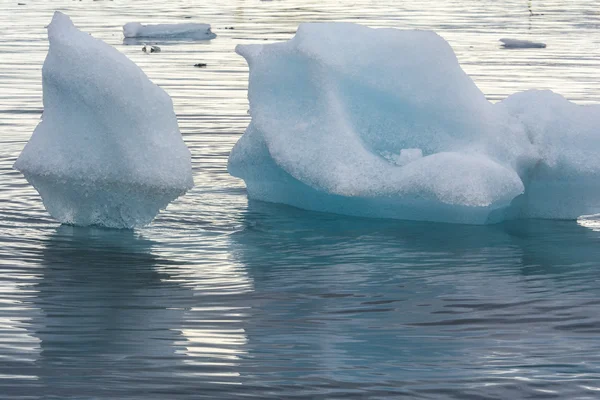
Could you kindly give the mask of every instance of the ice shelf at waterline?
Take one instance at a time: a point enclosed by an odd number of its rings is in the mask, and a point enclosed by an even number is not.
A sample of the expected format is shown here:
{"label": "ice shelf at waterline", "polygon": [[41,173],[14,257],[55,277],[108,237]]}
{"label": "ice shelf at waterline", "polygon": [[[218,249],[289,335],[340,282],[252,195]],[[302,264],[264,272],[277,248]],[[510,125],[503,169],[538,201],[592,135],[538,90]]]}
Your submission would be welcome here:
{"label": "ice shelf at waterline", "polygon": [[42,119],[14,165],[39,192],[48,212],[60,222],[78,225],[97,225],[119,228],[131,228],[147,224],[172,201],[192,187],[191,155],[181,137],[171,99],[165,91],[151,82],[141,69],[116,49],[77,29],[66,15],[56,12],[48,29],[50,46],[42,71],[44,112]]}
{"label": "ice shelf at waterline", "polygon": [[137,22],[131,22],[123,25],[123,33],[125,38],[151,38],[205,40],[213,39],[217,36],[212,32],[210,24],[194,23],[168,24],[144,25]]}
{"label": "ice shelf at waterline", "polygon": [[477,224],[498,222],[508,218],[533,217],[571,219],[580,215],[600,212],[600,106],[578,106],[549,91],[532,91],[514,95],[499,104],[491,104],[461,68],[453,51],[446,41],[433,32],[372,28],[346,23],[302,24],[289,42],[260,45],[239,45],[236,51],[246,58],[250,68],[249,93],[251,123],[231,152],[228,167],[231,174],[245,180],[249,198],[288,204],[306,209],[362,216]]}

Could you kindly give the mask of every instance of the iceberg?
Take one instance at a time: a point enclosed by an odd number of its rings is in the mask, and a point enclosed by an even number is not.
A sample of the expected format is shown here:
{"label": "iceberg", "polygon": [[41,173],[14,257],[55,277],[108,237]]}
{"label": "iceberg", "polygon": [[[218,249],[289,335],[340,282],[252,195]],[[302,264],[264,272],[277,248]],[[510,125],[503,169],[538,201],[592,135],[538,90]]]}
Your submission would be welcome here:
{"label": "iceberg", "polygon": [[[370,28],[348,23],[301,24],[294,38],[287,42],[261,45],[238,45],[236,51],[246,59],[250,68],[248,96],[252,121],[230,153],[228,171],[246,182],[248,198],[286,204],[306,209],[359,216],[474,224],[493,223],[520,217],[571,218],[600,211],[600,192],[587,188],[600,174],[597,161],[588,161],[600,147],[600,137],[594,137],[593,130],[600,115],[596,107],[576,105],[553,93],[535,92],[514,95],[499,104],[492,104],[461,68],[453,51],[446,41],[433,32]],[[586,195],[562,193],[550,196],[564,190],[584,190]],[[569,129],[571,139],[564,136],[563,128]],[[544,108],[550,103],[555,104],[551,110]]]}
{"label": "iceberg", "polygon": [[527,188],[526,193],[514,203],[519,207],[513,206],[513,212],[517,212],[519,217],[529,218],[560,219],[574,220],[581,216],[600,213],[600,116],[600,105],[578,105],[551,91],[530,90],[512,95],[497,105],[505,109],[523,125],[530,141],[536,149],[535,163],[520,175]]}
{"label": "iceberg", "polygon": [[216,36],[211,30],[210,24],[194,23],[168,24],[144,25],[137,22],[131,22],[123,25],[123,33],[125,38],[151,38],[174,39],[205,40],[216,38]]}
{"label": "iceberg", "polygon": [[150,223],[154,217],[172,201],[193,187],[190,153],[183,140],[179,130],[171,99],[165,91],[151,82],[141,69],[116,49],[77,29],[66,15],[56,12],[48,28],[49,50],[42,71],[44,112],[41,120],[14,165],[38,191],[48,212],[61,223],[77,225],[97,225],[114,228],[134,228]]}
{"label": "iceberg", "polygon": [[504,38],[498,40],[503,43],[502,47],[511,49],[524,48],[547,48],[545,43],[529,41],[525,40]]}

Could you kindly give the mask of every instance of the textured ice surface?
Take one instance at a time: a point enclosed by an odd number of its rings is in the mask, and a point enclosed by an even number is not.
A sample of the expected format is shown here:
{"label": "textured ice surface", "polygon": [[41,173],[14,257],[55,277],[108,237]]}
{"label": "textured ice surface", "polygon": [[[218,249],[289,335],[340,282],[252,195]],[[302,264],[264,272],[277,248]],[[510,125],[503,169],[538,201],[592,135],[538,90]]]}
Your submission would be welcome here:
{"label": "textured ice surface", "polygon": [[528,91],[510,96],[495,106],[506,108],[524,127],[529,139],[536,150],[535,164],[520,175],[527,188],[526,195],[519,199],[519,214],[524,217],[555,219],[575,219],[579,216],[600,213],[600,105],[578,105],[570,102],[560,95],[549,91]]}
{"label": "textured ice surface", "polygon": [[547,47],[545,43],[522,40],[516,39],[504,38],[499,41],[503,43],[503,47],[508,48],[543,48]]}
{"label": "textured ice surface", "polygon": [[144,25],[137,22],[131,22],[123,25],[123,33],[125,38],[178,38],[200,40],[214,39],[216,36],[211,30],[210,24],[192,23]]}
{"label": "textured ice surface", "polygon": [[124,55],[105,43],[77,29],[66,15],[56,12],[48,29],[50,47],[42,70],[44,111],[42,120],[14,165],[39,192],[46,208],[53,217],[64,223],[80,225],[98,225],[121,228],[130,228],[147,224],[174,199],[183,194],[193,186],[190,153],[182,139],[170,98],[164,90],[153,84],[141,70]]}
{"label": "textured ice surface", "polygon": [[[465,223],[489,223],[516,217],[574,218],[597,211],[599,204],[595,189],[583,187],[599,177],[598,161],[582,162],[585,158],[593,158],[600,141],[593,133],[600,113],[596,107],[574,105],[554,93],[532,92],[512,96],[501,104],[493,105],[462,70],[450,46],[434,32],[374,29],[352,24],[301,24],[295,37],[288,42],[262,45],[239,45],[236,51],[247,59],[250,69],[249,97],[252,120],[245,133],[232,150],[228,166],[230,173],[245,180],[250,198],[284,203],[308,209],[364,216]],[[587,196],[555,192],[564,190],[586,190]]]}

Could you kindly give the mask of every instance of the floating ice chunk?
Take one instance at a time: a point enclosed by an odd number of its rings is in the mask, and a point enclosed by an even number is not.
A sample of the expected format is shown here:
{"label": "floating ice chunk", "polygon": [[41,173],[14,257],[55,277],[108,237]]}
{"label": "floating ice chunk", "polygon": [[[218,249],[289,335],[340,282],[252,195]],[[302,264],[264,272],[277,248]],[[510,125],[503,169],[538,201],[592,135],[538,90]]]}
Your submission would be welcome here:
{"label": "floating ice chunk", "polygon": [[460,67],[450,46],[433,32],[377,29],[342,23],[301,25],[295,37],[288,42],[263,45],[241,45],[235,50],[247,59],[250,69],[249,98],[252,121],[231,152],[228,167],[231,174],[245,180],[249,198],[293,205],[301,208],[363,216],[481,224],[519,217],[568,218],[600,212],[600,158],[593,159],[600,149],[600,138],[594,129],[600,125],[600,106],[576,106],[555,93],[531,92],[512,96],[501,104],[492,105]]}
{"label": "floating ice chunk", "polygon": [[535,164],[521,176],[528,190],[520,203],[520,216],[535,218],[575,219],[579,216],[600,213],[600,105],[578,105],[551,91],[538,91],[532,90],[510,96],[496,106],[505,108],[523,124],[530,140],[537,152],[538,158]]}
{"label": "floating ice chunk", "polygon": [[145,53],[149,54],[153,53],[157,53],[161,52],[161,48],[159,46],[153,45],[145,45],[142,47],[142,51]]}
{"label": "floating ice chunk", "polygon": [[206,40],[215,38],[216,36],[211,30],[210,24],[192,23],[144,25],[137,22],[131,22],[123,25],[123,33],[125,38],[162,38],[179,39]]}
{"label": "floating ice chunk", "polygon": [[577,223],[581,226],[585,227],[597,232],[600,232],[600,215],[598,214],[596,215],[590,215],[582,216],[577,219]]}
{"label": "floating ice chunk", "polygon": [[48,29],[50,47],[42,70],[44,111],[42,120],[14,165],[39,192],[46,208],[53,217],[64,223],[79,225],[97,225],[120,228],[130,228],[147,224],[174,199],[183,194],[193,186],[190,153],[182,139],[170,98],[164,90],[152,83],[142,71],[124,55],[105,43],[78,30],[66,15],[56,12]]}
{"label": "floating ice chunk", "polygon": [[[287,43],[238,46],[237,51],[246,58],[250,66],[249,96],[252,120],[246,132],[231,152],[228,169],[233,175],[245,179],[250,198],[290,204],[304,208],[355,215],[452,222],[485,223],[492,211],[508,207],[512,199],[525,190],[515,169],[521,165],[514,148],[526,148],[529,144],[525,134],[504,137],[498,132],[512,129],[510,116],[496,110],[461,69],[451,48],[442,38],[432,32],[373,29],[351,24],[306,24],[300,26],[295,37]],[[385,152],[399,155],[399,166],[381,157]],[[485,152],[493,144],[495,157],[488,157]]]}
{"label": "floating ice chunk", "polygon": [[499,39],[503,44],[503,48],[513,48],[511,49],[520,48],[545,48],[547,44],[539,42],[535,42],[524,40],[505,38]]}

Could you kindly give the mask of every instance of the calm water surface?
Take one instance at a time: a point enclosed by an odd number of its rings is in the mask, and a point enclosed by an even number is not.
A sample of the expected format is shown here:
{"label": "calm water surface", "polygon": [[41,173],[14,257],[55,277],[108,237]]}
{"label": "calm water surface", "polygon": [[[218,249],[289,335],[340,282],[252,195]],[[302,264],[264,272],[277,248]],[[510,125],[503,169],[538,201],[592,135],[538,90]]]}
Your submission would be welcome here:
{"label": "calm water surface", "polygon": [[[435,29],[452,44],[462,65],[492,101],[529,88],[550,88],[581,104],[600,102],[600,11],[595,0],[552,1],[290,1],[226,0],[215,2],[175,1],[84,1],[1,0],[0,9],[0,397],[8,399],[105,399],[254,398],[258,399],[447,398],[533,398],[594,399],[600,397],[600,224],[595,221],[529,221],[482,227],[348,218],[247,201],[243,183],[226,174],[227,154],[248,123],[246,92],[247,68],[243,59],[232,52],[236,44],[289,39],[302,21],[355,21],[375,27]],[[76,25],[122,50],[172,96],[185,140],[192,152],[196,187],[157,218],[151,226],[134,232],[60,226],[47,215],[36,192],[11,167],[39,120],[42,109],[41,67],[47,50],[45,27],[55,9],[69,13]],[[209,42],[159,42],[163,52],[146,56],[138,44],[123,43],[120,25],[133,21],[152,22],[209,22],[219,37]],[[547,42],[547,49],[502,50],[497,40],[506,36]],[[208,68],[193,68],[200,61]]]}

